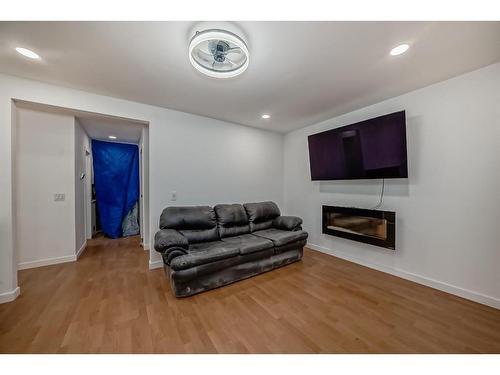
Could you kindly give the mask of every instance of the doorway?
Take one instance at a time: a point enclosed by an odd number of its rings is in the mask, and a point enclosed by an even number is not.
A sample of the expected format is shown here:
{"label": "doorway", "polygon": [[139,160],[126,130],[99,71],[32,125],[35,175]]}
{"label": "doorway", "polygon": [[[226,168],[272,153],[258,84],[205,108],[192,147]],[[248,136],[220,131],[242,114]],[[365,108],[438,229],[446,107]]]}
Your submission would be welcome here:
{"label": "doorway", "polygon": [[131,236],[140,235],[140,213],[139,206],[140,202],[139,146],[135,144],[131,144],[116,142],[111,142],[92,139],[93,171],[94,179],[92,192],[94,192],[97,229],[101,231],[105,236],[113,239]]}
{"label": "doorway", "polygon": [[[75,261],[86,251],[88,241],[95,234],[99,224],[99,217],[96,211],[98,194],[94,193],[95,179],[92,140],[128,145],[135,149],[135,189],[133,207],[126,213],[134,224],[132,230],[126,229],[125,235],[139,234],[144,249],[149,250],[148,189],[148,122],[141,121],[16,100],[14,109],[16,113],[15,131],[17,135],[13,144],[15,155],[13,159],[15,210],[14,229],[17,270]],[[125,233],[121,230],[120,237]]]}
{"label": "doorway", "polygon": [[87,158],[87,170],[89,174],[87,181],[86,208],[87,206],[86,224],[87,240],[100,235],[110,238],[118,238],[138,234],[141,240],[141,244],[145,250],[149,250],[149,222],[147,218],[149,214],[148,197],[148,176],[145,172],[149,170],[148,163],[148,124],[141,122],[95,115],[94,116],[78,115],[76,119],[89,138],[89,150]]}

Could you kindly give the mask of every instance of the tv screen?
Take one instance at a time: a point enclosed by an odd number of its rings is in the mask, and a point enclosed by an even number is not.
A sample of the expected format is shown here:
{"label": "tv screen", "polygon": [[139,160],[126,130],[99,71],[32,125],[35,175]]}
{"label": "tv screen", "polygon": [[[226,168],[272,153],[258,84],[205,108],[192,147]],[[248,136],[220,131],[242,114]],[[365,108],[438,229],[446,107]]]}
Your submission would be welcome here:
{"label": "tv screen", "polygon": [[401,111],[308,136],[311,180],[334,180],[357,179],[393,178],[408,178],[407,164],[406,129],[405,111]]}

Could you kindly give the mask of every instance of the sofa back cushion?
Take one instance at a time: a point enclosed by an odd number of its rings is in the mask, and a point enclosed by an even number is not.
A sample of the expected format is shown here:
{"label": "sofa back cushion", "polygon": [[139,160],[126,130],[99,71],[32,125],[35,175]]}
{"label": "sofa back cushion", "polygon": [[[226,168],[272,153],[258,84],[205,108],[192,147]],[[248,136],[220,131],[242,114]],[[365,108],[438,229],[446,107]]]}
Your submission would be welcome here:
{"label": "sofa back cushion", "polygon": [[160,219],[160,229],[176,229],[186,237],[190,244],[195,243],[211,241],[214,241],[219,239],[216,216],[214,209],[208,206],[192,206],[190,207],[168,207],[163,210]]}
{"label": "sofa back cushion", "polygon": [[250,224],[250,231],[253,232],[260,230],[267,229],[272,227],[273,220],[280,215],[280,211],[277,205],[274,202],[268,201],[267,202],[251,203],[247,203],[243,205],[246,211]]}
{"label": "sofa back cushion", "polygon": [[216,213],[220,238],[235,236],[250,233],[250,228],[247,214],[244,208],[241,204],[220,204],[213,207]]}

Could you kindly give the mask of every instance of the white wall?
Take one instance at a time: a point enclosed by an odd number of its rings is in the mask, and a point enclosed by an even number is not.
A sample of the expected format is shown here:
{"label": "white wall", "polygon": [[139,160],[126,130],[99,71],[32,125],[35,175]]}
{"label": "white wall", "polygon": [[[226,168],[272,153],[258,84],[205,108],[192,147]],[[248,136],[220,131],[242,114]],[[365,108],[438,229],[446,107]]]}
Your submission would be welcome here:
{"label": "white wall", "polygon": [[[316,249],[435,287],[500,308],[500,142],[500,64],[496,64],[341,116],[288,134],[285,138],[284,153],[285,166],[284,181],[284,198],[287,213],[303,216],[305,229],[310,233],[309,243]],[[403,109],[406,110],[409,171],[409,179],[386,180],[385,198],[382,209],[393,210],[397,212],[396,241],[397,251],[392,251],[322,234],[321,223],[321,208],[322,204],[369,207],[378,203],[381,180],[312,182],[310,177],[307,141],[307,135]]]}
{"label": "white wall", "polygon": [[[166,109],[56,86],[6,75],[0,75],[0,169],[3,175],[0,184],[0,290],[4,301],[14,295],[17,284],[16,272],[12,266],[13,252],[12,200],[11,151],[12,123],[11,100],[16,99],[145,121],[149,123],[149,157],[150,237],[155,234],[162,209],[169,205],[212,204],[226,202],[239,202],[274,199],[281,206],[283,191],[283,135]],[[150,260],[150,267],[161,267],[161,259],[153,249]],[[170,201],[170,191],[178,191],[178,201]]]}
{"label": "white wall", "polygon": [[[75,226],[74,207],[75,203],[74,178],[75,171],[74,158],[74,118],[70,116],[52,114],[22,109],[17,112],[15,185],[16,189],[16,237],[18,264],[20,269],[32,267],[71,259],[75,254]],[[65,193],[65,200],[61,202],[54,202],[54,193]]]}
{"label": "white wall", "polygon": [[[90,150],[90,139],[76,118],[74,120],[75,134],[74,143],[75,141],[74,156],[74,161],[75,165],[74,169],[75,199],[75,249],[78,255],[83,251],[85,243],[86,243],[88,226],[88,209],[90,205],[88,194],[88,187],[87,183],[90,179],[90,172],[88,169],[88,163],[89,157],[86,155],[85,150]],[[85,175],[84,179],[79,179],[83,172]]]}
{"label": "white wall", "polygon": [[[158,126],[150,125],[149,131],[150,163],[150,214],[152,234],[157,230],[160,215],[163,209],[170,205],[195,205],[273,200],[282,206],[283,182],[283,135],[173,111],[169,111],[168,126]],[[160,255],[153,250],[151,253],[156,265],[161,265]],[[173,191],[177,192],[177,201],[171,201],[171,195]]]}

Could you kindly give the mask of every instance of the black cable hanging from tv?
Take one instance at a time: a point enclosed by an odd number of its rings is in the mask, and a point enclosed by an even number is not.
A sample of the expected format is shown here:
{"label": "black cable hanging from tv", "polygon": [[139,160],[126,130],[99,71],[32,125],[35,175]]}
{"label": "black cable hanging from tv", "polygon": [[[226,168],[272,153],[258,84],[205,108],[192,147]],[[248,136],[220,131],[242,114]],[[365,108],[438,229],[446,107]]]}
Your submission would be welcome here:
{"label": "black cable hanging from tv", "polygon": [[384,193],[385,187],[385,179],[382,179],[382,187],[379,201],[377,205],[369,209],[375,210],[381,207],[382,206]]}

